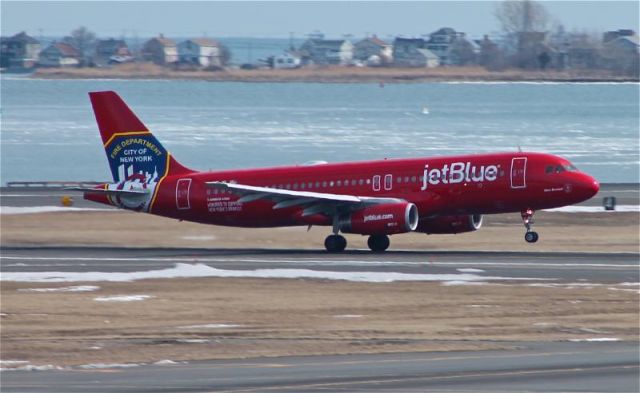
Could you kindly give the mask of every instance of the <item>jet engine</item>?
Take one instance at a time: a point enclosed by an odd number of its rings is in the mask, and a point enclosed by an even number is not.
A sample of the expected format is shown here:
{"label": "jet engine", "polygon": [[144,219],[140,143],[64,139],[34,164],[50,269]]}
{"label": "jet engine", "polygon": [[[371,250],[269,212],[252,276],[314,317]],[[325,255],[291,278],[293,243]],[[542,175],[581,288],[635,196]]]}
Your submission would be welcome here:
{"label": "jet engine", "polygon": [[415,231],[430,234],[452,234],[475,231],[481,228],[483,216],[480,214],[476,214],[472,215],[467,215],[445,216],[419,220],[421,221]]}
{"label": "jet engine", "polygon": [[418,225],[419,218],[417,206],[411,203],[404,202],[400,203],[381,204],[370,206],[352,213],[349,215],[341,218],[339,222],[340,230],[345,233],[354,233],[366,235],[377,234],[393,234],[409,232],[415,230]]}

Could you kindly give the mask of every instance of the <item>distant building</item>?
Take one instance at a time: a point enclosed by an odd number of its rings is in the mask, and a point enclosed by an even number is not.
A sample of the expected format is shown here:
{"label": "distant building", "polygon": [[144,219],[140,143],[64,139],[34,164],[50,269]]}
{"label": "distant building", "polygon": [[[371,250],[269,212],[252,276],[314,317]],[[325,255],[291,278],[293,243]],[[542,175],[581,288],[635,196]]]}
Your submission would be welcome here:
{"label": "distant building", "polygon": [[604,42],[605,47],[614,48],[618,50],[631,53],[638,53],[640,50],[640,43],[638,35],[631,31],[634,34],[628,35],[622,35]]}
{"label": "distant building", "polygon": [[117,63],[121,63],[133,61],[133,58],[125,41],[123,40],[114,39],[110,38],[111,39],[98,40],[96,44],[96,55],[94,61],[97,65],[103,65]]}
{"label": "distant building", "polygon": [[392,63],[393,52],[392,45],[380,39],[376,35],[363,39],[354,45],[354,58],[370,65],[377,65]]}
{"label": "distant building", "polygon": [[159,65],[169,65],[178,62],[178,56],[177,47],[174,41],[166,38],[162,34],[158,37],[156,37],[149,40],[143,45],[142,56],[144,60],[152,62]]}
{"label": "distant building", "polygon": [[43,67],[67,67],[78,66],[80,62],[80,54],[78,50],[70,44],[59,42],[52,44],[42,51],[40,52],[38,64]]}
{"label": "distant building", "polygon": [[606,43],[613,40],[624,37],[631,37],[636,36],[637,38],[637,35],[635,31],[630,29],[618,29],[620,30],[604,32],[603,37],[603,43]]}
{"label": "distant building", "polygon": [[619,30],[616,32],[608,32],[604,34],[604,38],[603,47],[601,53],[601,67],[612,70],[618,73],[622,73],[633,76],[637,78],[640,73],[640,42],[637,34],[632,30]]}
{"label": "distant building", "polygon": [[273,60],[273,69],[292,69],[300,67],[302,64],[302,56],[299,52],[293,51],[289,51],[279,55],[275,56]]}
{"label": "distant building", "polygon": [[444,27],[430,34],[430,38],[426,43],[426,48],[428,49],[439,57],[441,65],[464,65],[476,62],[481,49],[479,45],[472,40],[466,39],[466,33],[458,32],[452,28]]}
{"label": "distant building", "polygon": [[182,63],[195,65],[203,67],[216,66],[218,67],[222,66],[221,53],[221,45],[215,40],[207,38],[196,38],[184,41],[178,44],[177,49],[179,62]]}
{"label": "distant building", "polygon": [[440,60],[438,56],[428,49],[426,47],[426,40],[419,38],[404,38],[398,37],[394,40],[393,49],[393,65],[400,67],[421,67],[432,68],[440,65]]}
{"label": "distant building", "polygon": [[449,65],[454,64],[451,58],[451,54],[453,45],[456,41],[464,36],[464,34],[456,32],[453,28],[445,27],[430,34],[430,38],[426,43],[425,47],[438,56],[442,65]]}
{"label": "distant building", "polygon": [[311,62],[315,64],[324,65],[332,64],[337,65],[346,65],[351,64],[353,57],[353,44],[347,40],[333,40],[317,39],[313,38],[306,41],[300,48],[300,52],[305,53],[305,57]]}
{"label": "distant building", "polygon": [[0,38],[0,67],[4,68],[19,69],[27,69],[32,68],[36,65],[41,49],[41,45],[39,41],[28,35],[24,31],[11,37],[4,37]]}

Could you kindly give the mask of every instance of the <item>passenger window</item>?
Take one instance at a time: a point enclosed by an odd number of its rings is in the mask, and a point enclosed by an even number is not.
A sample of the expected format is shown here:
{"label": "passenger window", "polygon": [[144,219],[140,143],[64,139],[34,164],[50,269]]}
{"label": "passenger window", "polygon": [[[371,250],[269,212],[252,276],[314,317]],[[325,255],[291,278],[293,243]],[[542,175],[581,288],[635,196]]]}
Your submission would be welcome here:
{"label": "passenger window", "polygon": [[[386,190],[391,190],[392,188],[393,179],[392,175],[388,174],[389,175],[385,175],[384,184],[385,191]],[[400,180],[400,178],[397,179]]]}

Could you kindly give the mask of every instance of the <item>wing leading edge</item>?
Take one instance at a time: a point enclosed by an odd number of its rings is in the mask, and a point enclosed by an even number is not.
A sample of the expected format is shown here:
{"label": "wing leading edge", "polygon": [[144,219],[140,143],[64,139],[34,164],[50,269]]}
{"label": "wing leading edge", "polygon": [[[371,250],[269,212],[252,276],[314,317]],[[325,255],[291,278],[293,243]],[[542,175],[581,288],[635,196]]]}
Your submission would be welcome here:
{"label": "wing leading edge", "polygon": [[359,196],[341,194],[323,193],[271,188],[233,183],[219,182],[207,182],[207,187],[228,191],[240,196],[239,202],[243,203],[260,200],[268,200],[276,202],[272,209],[278,209],[294,207],[296,206],[305,207],[302,215],[306,216],[314,214],[323,214],[332,215],[341,210],[357,210],[368,205],[403,202],[405,200],[394,198],[383,198]]}

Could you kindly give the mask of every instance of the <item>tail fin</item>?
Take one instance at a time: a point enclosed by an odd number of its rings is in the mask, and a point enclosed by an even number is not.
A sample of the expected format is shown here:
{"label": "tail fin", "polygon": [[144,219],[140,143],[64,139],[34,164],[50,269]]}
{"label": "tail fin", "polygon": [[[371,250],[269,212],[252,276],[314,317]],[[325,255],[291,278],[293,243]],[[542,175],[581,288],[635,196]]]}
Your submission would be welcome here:
{"label": "tail fin", "polygon": [[90,92],[89,94],[107,156],[114,181],[118,183],[134,179],[142,183],[155,184],[168,175],[193,172],[180,164],[179,164],[129,108],[121,98],[113,91]]}

